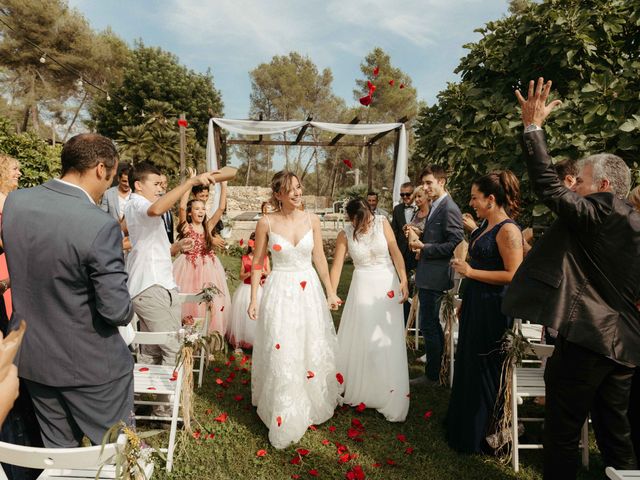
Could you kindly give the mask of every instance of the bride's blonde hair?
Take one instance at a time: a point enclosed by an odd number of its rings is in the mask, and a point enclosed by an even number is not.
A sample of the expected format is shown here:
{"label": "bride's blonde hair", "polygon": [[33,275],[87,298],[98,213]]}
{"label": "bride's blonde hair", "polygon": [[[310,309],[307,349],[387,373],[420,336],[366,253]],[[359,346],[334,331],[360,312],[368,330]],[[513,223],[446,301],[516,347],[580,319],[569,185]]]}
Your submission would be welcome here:
{"label": "bride's blonde hair", "polygon": [[287,170],[278,171],[272,178],[271,183],[271,195],[269,202],[276,212],[281,209],[281,205],[276,196],[278,194],[282,194],[287,193],[293,189],[293,183],[294,179],[301,183],[296,174]]}

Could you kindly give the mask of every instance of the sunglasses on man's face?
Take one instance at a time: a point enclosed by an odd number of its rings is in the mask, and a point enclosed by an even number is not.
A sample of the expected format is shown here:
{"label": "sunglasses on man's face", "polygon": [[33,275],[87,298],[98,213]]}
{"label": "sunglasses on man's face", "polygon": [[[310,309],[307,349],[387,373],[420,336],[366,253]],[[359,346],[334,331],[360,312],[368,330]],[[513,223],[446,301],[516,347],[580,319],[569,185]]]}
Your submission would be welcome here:
{"label": "sunglasses on man's face", "polygon": [[400,193],[400,196],[403,197],[411,197],[412,194],[410,193]]}

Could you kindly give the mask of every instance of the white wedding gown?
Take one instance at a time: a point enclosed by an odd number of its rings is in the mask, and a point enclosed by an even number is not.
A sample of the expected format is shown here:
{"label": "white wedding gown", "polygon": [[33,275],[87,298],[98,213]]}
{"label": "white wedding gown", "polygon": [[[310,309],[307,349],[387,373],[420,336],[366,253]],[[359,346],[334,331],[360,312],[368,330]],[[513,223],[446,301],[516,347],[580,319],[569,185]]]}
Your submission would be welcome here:
{"label": "white wedding gown", "polygon": [[257,413],[269,430],[269,440],[275,448],[282,449],[300,440],[310,425],[319,424],[331,418],[340,399],[341,387],[336,377],[336,359],[337,339],[332,319],[319,278],[311,263],[314,244],[310,221],[309,230],[296,245],[292,245],[286,238],[270,230],[268,244],[272,254],[273,268],[265,283],[257,321],[252,363],[252,404],[257,407]]}
{"label": "white wedding gown", "polygon": [[344,378],[344,403],[352,405],[363,403],[369,408],[376,408],[387,420],[397,422],[405,420],[409,407],[409,380],[404,328],[403,308],[399,301],[401,297],[398,278],[389,254],[383,228],[384,216],[375,216],[374,223],[367,233],[360,234],[357,241],[353,238],[353,225],[347,224],[344,229],[348,243],[348,250],[355,266],[350,287],[338,331],[339,350],[337,364]]}

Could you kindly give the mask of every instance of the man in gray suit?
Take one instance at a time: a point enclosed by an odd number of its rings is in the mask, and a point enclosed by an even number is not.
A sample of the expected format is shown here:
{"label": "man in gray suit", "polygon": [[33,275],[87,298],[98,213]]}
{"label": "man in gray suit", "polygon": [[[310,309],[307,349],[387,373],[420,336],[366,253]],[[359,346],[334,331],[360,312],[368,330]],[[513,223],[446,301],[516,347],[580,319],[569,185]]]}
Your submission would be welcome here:
{"label": "man in gray suit", "polygon": [[101,208],[112,216],[116,221],[121,222],[124,216],[124,207],[129,199],[131,194],[131,190],[128,179],[129,172],[131,167],[127,164],[123,164],[118,169],[118,183],[117,185],[106,190],[102,197]]}
{"label": "man in gray suit", "polygon": [[15,328],[22,318],[28,325],[17,360],[19,375],[24,379],[33,400],[45,447],[78,447],[84,434],[95,444],[100,444],[107,429],[122,419],[129,424],[133,405],[133,359],[117,328],[128,324],[133,316],[121,246],[121,231],[117,221],[95,205],[110,184],[117,167],[117,152],[111,140],[96,134],[82,134],[74,137],[65,144],[61,154],[62,176],[37,187],[11,192],[5,203],[2,234],[12,283],[13,313],[10,327]]}
{"label": "man in gray suit", "polygon": [[420,257],[416,269],[416,283],[420,300],[419,323],[424,339],[427,359],[424,376],[411,380],[412,385],[428,384],[433,385],[439,384],[439,375],[444,343],[444,334],[440,323],[439,312],[444,293],[453,287],[453,272],[450,263],[455,248],[463,240],[463,227],[461,211],[445,189],[447,176],[445,171],[441,166],[433,165],[424,169],[420,176],[423,188],[432,201],[431,208],[425,226],[422,238],[411,243],[410,248],[420,250]]}

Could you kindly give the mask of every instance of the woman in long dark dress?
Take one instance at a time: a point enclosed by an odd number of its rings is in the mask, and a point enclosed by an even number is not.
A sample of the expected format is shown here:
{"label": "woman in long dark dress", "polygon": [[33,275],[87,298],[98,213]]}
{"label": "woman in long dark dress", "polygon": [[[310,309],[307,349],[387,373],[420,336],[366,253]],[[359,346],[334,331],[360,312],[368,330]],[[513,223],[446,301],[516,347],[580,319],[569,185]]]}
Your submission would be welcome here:
{"label": "woman in long dark dress", "polygon": [[486,221],[470,235],[469,263],[459,260],[452,260],[453,268],[467,280],[460,315],[460,330],[455,362],[453,385],[447,417],[447,441],[454,450],[465,453],[481,453],[491,451],[484,438],[492,432],[494,408],[498,392],[503,355],[499,353],[500,342],[506,329],[510,328],[512,320],[501,313],[501,304],[505,289],[522,261],[523,255],[523,241],[520,229],[513,219],[518,215],[519,195],[519,182],[511,171],[489,173],[473,182],[469,204],[475,211],[478,217]]}

